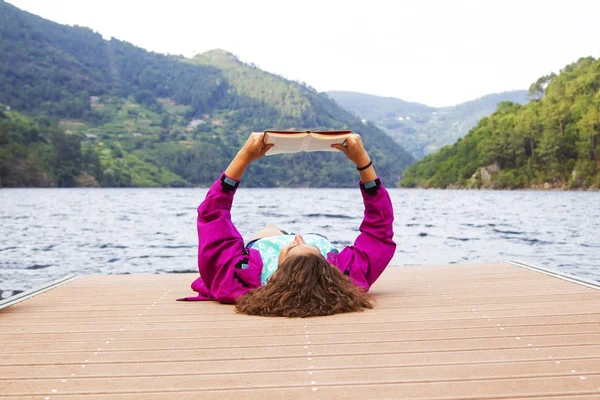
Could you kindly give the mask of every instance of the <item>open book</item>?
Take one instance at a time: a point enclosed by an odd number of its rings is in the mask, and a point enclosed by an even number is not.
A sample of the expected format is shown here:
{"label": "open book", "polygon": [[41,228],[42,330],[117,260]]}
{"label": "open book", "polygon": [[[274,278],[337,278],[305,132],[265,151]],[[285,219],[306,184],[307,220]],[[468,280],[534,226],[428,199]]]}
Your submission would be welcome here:
{"label": "open book", "polygon": [[274,144],[274,147],[267,151],[266,155],[271,155],[285,153],[294,153],[304,151],[308,152],[317,151],[339,151],[334,148],[330,148],[332,144],[342,144],[353,132],[349,130],[344,131],[324,131],[320,132],[304,131],[265,131],[264,140],[264,144]]}

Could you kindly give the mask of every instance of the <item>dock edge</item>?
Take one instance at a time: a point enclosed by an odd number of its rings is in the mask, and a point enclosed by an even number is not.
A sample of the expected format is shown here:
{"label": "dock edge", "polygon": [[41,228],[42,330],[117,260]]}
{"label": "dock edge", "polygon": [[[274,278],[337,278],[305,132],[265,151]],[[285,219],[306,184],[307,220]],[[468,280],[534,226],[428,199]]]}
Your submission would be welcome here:
{"label": "dock edge", "polygon": [[529,264],[519,261],[501,261],[504,263],[520,267],[526,269],[541,273],[557,278],[588,287],[593,289],[600,290],[600,282],[597,282],[565,273],[554,270],[533,266]]}
{"label": "dock edge", "polygon": [[82,275],[70,275],[48,283],[37,288],[27,291],[23,292],[0,301],[0,309],[6,308],[10,306],[33,297],[40,294],[53,289],[67,283],[73,280],[78,279]]}

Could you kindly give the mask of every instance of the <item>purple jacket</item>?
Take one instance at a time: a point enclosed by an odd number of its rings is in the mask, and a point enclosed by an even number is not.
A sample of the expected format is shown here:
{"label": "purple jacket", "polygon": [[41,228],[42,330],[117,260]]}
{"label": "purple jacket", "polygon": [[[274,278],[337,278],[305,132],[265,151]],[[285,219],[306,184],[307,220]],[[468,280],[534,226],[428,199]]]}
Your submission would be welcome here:
{"label": "purple jacket", "polygon": [[[235,192],[240,182],[228,178],[225,173],[211,186],[204,201],[198,207],[197,227],[199,240],[198,251],[198,265],[200,276],[190,286],[198,295],[181,299],[190,301],[215,300],[225,303],[232,303],[240,296],[252,289],[261,286],[260,278],[263,266],[260,254],[257,249],[246,249],[242,237],[232,222],[230,213]],[[357,285],[367,290],[378,278],[387,266],[394,254],[396,245],[393,239],[393,207],[388,193],[378,178],[367,187],[363,183],[359,183],[365,207],[364,217],[360,227],[360,233],[352,246],[345,247],[340,253],[328,253],[328,261],[346,275]]]}

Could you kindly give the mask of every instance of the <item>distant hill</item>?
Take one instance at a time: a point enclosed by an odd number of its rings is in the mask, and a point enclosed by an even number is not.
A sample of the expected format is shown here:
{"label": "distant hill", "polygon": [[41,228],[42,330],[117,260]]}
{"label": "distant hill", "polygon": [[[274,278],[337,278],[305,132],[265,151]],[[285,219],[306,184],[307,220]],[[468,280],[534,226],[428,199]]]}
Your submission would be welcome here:
{"label": "distant hill", "polygon": [[489,95],[451,107],[432,107],[418,103],[413,103],[390,97],[382,97],[352,92],[335,91],[327,92],[329,96],[345,108],[353,112],[362,118],[372,122],[391,136],[418,159],[430,154],[466,135],[470,129],[476,125],[479,120],[495,111],[498,104],[504,100],[525,105],[528,101],[528,91],[520,90]]}
{"label": "distant hill", "polygon": [[[403,170],[415,159],[391,138],[373,124],[365,123],[323,94],[305,85],[282,78],[241,62],[232,54],[222,50],[207,52],[190,59],[153,53],[116,39],[106,40],[88,28],[64,26],[23,11],[0,0],[0,106],[4,111],[0,116],[0,186],[185,186],[210,184],[226,166],[250,132],[273,128],[284,129],[350,129],[361,134],[380,175],[391,187],[399,182]],[[302,153],[264,158],[254,165],[245,179],[245,186],[356,186],[356,170],[341,154],[327,153]]]}
{"label": "distant hill", "polygon": [[502,101],[494,113],[484,118],[464,137],[451,146],[447,146],[412,165],[405,172],[401,185],[409,187],[450,187],[511,189],[515,188],[600,189],[600,61],[588,56],[562,69],[559,75],[552,74],[539,79],[530,89],[533,101],[526,105]]}

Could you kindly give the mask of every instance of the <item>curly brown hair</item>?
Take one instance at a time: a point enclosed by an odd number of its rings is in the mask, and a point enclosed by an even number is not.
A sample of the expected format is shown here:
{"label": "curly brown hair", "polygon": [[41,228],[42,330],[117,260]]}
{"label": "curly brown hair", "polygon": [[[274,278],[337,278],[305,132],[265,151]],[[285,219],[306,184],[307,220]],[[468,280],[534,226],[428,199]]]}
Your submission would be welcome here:
{"label": "curly brown hair", "polygon": [[290,257],[283,262],[265,285],[250,291],[236,300],[236,312],[241,313],[264,316],[305,317],[329,315],[348,312],[361,311],[365,308],[372,308],[373,298],[356,285],[337,268],[333,266],[320,255],[311,254]]}

